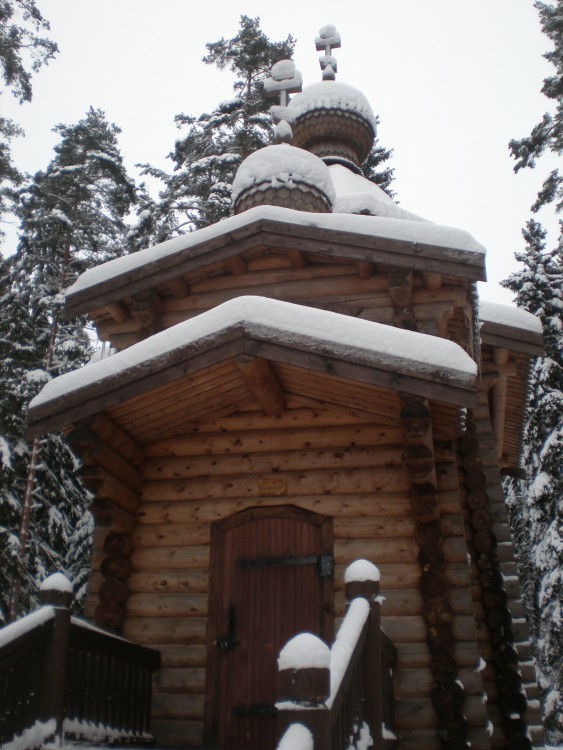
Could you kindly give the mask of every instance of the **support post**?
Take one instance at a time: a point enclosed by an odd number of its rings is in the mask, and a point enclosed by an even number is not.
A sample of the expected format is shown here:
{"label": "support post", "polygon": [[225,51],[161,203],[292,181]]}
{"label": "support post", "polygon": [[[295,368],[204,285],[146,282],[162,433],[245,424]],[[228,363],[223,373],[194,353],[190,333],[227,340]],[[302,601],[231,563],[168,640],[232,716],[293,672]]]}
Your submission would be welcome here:
{"label": "support post", "polygon": [[56,723],[55,736],[58,742],[62,743],[64,722],[68,656],[70,641],[72,587],[69,581],[60,573],[49,576],[43,583],[40,592],[40,600],[43,605],[49,605],[54,607],[54,624],[52,636],[47,647],[43,660],[40,690],[39,713],[39,719],[43,721],[54,719]]}

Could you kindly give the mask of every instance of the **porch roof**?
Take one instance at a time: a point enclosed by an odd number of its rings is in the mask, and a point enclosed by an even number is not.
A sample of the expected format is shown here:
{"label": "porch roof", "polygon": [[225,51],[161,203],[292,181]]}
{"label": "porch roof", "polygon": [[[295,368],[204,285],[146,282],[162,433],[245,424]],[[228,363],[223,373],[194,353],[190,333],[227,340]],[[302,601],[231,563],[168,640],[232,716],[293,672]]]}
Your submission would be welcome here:
{"label": "porch roof", "polygon": [[[31,403],[28,416],[30,436],[59,429],[144,394],[152,393],[158,401],[158,389],[167,388],[167,397],[172,397],[173,408],[179,408],[182,393],[189,394],[182,384],[187,377],[235,359],[243,370],[256,358],[338,379],[390,390],[421,395],[446,404],[473,405],[475,397],[476,364],[458,345],[446,340],[343,315],[259,297],[240,297],[168,329],[113,356],[57,378],[49,383]],[[263,373],[257,386],[270,399],[272,382],[264,384]],[[251,386],[256,374],[246,372]],[[212,390],[205,398],[214,399]]]}

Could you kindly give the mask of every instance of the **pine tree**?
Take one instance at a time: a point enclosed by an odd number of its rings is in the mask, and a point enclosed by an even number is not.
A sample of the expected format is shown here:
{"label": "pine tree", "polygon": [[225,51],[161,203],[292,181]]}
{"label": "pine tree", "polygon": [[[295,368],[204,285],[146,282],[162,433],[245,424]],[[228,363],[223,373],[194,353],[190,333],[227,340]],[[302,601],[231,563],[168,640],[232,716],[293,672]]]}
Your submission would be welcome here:
{"label": "pine tree", "polygon": [[[0,0],[0,73],[5,85],[21,103],[30,102],[32,97],[31,77],[43,64],[47,64],[58,51],[56,43],[40,34],[49,30],[49,24],[39,11],[34,0]],[[13,188],[21,182],[22,177],[12,161],[10,147],[10,142],[13,137],[23,135],[21,128],[9,118],[0,117],[0,218],[7,211],[12,198]]]}
{"label": "pine tree", "polygon": [[526,481],[521,483],[511,480],[508,487],[509,504],[519,540],[519,561],[523,578],[523,593],[526,601],[541,683],[544,689],[544,715],[546,728],[551,743],[563,743],[563,473],[561,469],[563,465],[563,244],[549,253],[546,249],[546,232],[537,221],[531,220],[523,232],[526,243],[525,251],[515,256],[525,266],[506,280],[503,284],[515,293],[518,305],[539,316],[542,323],[547,357],[536,360],[531,380],[530,399],[524,434],[524,461]]}
{"label": "pine tree", "polygon": [[[521,168],[535,168],[537,160],[548,150],[560,156],[563,146],[563,0],[556,0],[555,4],[547,3],[536,0],[534,6],[538,9],[543,33],[547,35],[555,47],[543,55],[555,68],[555,74],[544,79],[542,91],[548,98],[556,103],[555,113],[546,112],[541,120],[532,130],[530,136],[517,140],[512,140],[509,145],[512,156],[517,160],[514,169],[517,173]],[[563,206],[563,179],[555,168],[544,182],[532,210],[536,213],[543,205],[556,201],[556,210],[560,211]]]}
{"label": "pine tree", "polygon": [[[175,119],[178,126],[188,128],[186,135],[177,142],[170,156],[175,164],[173,175],[144,164],[144,173],[161,180],[164,186],[159,203],[145,193],[139,205],[138,224],[129,238],[134,248],[145,247],[193,229],[204,227],[232,214],[231,187],[238,165],[253,152],[273,142],[273,124],[270,112],[272,101],[265,97],[263,83],[275,62],[292,57],[295,41],[290,35],[283,41],[271,42],[260,28],[260,19],[242,15],[238,33],[231,39],[222,38],[206,45],[208,53],[203,59],[204,63],[217,66],[221,70],[227,69],[235,75],[234,98],[221,102],[212,112],[197,116],[178,114]],[[363,168],[365,175],[393,196],[390,186],[394,170],[378,168],[391,156],[391,152],[376,143]]]}
{"label": "pine tree", "polygon": [[[6,260],[0,311],[0,375],[4,390],[0,403],[0,607],[6,611],[13,581],[21,588],[19,612],[35,602],[36,583],[55,568],[68,573],[75,580],[75,594],[80,595],[91,521],[86,511],[89,497],[77,478],[77,461],[60,434],[48,435],[30,444],[25,440],[27,407],[31,399],[48,379],[85,364],[91,355],[91,340],[83,320],[63,321],[61,291],[87,268],[121,254],[126,231],[124,220],[135,198],[135,187],[125,172],[117,143],[118,128],[108,123],[102,111],[92,110],[74,126],[59,125],[55,130],[61,136],[53,159],[45,171],[37,173],[19,193],[18,217],[21,221],[17,253]],[[21,519],[29,513],[29,533]]]}

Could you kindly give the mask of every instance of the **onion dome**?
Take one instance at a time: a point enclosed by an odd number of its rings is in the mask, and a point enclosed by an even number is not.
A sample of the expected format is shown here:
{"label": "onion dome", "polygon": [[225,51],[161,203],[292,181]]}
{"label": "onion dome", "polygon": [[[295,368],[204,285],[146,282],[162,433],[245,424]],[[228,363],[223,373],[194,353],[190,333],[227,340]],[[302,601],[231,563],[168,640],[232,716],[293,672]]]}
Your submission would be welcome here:
{"label": "onion dome", "polygon": [[360,165],[366,160],[375,138],[375,119],[370,105],[364,94],[352,86],[332,80],[324,80],[306,87],[302,92],[295,95],[287,107],[293,117],[293,145],[307,150],[321,158],[328,164],[340,163],[358,172]]}
{"label": "onion dome", "polygon": [[270,205],[318,213],[328,213],[332,211],[335,194],[329,170],[325,163],[314,154],[287,144],[278,144],[259,149],[244,160],[237,171],[233,184],[233,202],[236,215],[258,205]]}

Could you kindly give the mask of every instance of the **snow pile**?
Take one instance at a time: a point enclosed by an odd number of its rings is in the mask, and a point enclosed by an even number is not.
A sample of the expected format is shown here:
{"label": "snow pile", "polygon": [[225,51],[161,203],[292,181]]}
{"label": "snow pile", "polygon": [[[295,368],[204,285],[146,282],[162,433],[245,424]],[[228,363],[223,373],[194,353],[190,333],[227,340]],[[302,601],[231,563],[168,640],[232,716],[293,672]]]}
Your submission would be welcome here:
{"label": "snow pile", "polygon": [[359,559],[350,564],[346,569],[344,579],[345,583],[369,581],[380,582],[380,572],[374,564],[364,559]]}
{"label": "snow pile", "polygon": [[322,81],[308,86],[300,93],[296,94],[291,100],[288,106],[296,119],[312,111],[336,109],[348,111],[360,116],[368,122],[375,132],[375,120],[372,108],[364,94],[357,89],[345,83],[333,81]]}
{"label": "snow pile", "polygon": [[336,198],[333,208],[333,213],[342,213],[359,214],[417,221],[427,221],[421,217],[400,207],[378,186],[366,178],[339,164],[328,166],[336,194]]}
{"label": "snow pile", "polygon": [[54,617],[54,608],[51,606],[44,606],[27,615],[0,629],[0,648],[26,633],[46,623]]}
{"label": "snow pile", "polygon": [[[348,232],[373,241],[379,238],[399,241],[408,245],[432,245],[458,257],[464,253],[476,253],[484,257],[486,249],[464,230],[421,221],[412,221],[388,217],[330,213],[317,214],[273,206],[258,206],[209,226],[169,240],[152,247],[121,257],[87,270],[65,292],[66,299],[89,288],[120,278],[124,285],[131,285],[131,274],[136,278],[148,275],[154,270],[159,269],[164,258],[170,266],[186,257],[198,257],[206,252],[206,243],[260,220],[269,220],[309,228],[316,228],[338,232]],[[423,253],[423,248],[417,247],[418,254]]]}
{"label": "snow pile", "polygon": [[460,346],[450,341],[333,312],[308,308],[297,304],[252,296],[242,296],[234,299],[157,334],[110,357],[65,374],[49,382],[30,404],[30,413],[47,402],[64,397],[68,404],[70,397],[77,398],[79,390],[93,384],[107,392],[118,377],[123,388],[123,373],[128,373],[130,383],[166,366],[172,356],[176,361],[188,357],[209,343],[215,342],[222,336],[231,338],[244,335],[260,341],[271,341],[297,349],[321,351],[324,356],[342,359],[388,371],[395,371],[433,382],[454,382],[457,386],[474,389],[477,365]]}
{"label": "snow pile", "polygon": [[481,323],[487,322],[523,330],[542,336],[543,330],[541,322],[539,318],[526,310],[513,306],[480,300],[479,305],[479,316]]}
{"label": "snow pile", "polygon": [[65,718],[63,726],[63,734],[68,734],[93,743],[102,744],[109,744],[125,740],[138,739],[140,738],[151,739],[151,735],[144,733],[137,733],[125,731],[108,727],[100,723],[82,720]]}
{"label": "snow pile", "polygon": [[31,727],[25,730],[21,735],[17,735],[10,741],[2,745],[3,750],[29,750],[29,748],[38,748],[43,746],[46,740],[54,735],[56,731],[56,723],[55,719],[50,719],[44,722],[38,721]]}
{"label": "snow pile", "polygon": [[278,659],[278,670],[313,668],[329,668],[331,657],[331,652],[328,646],[317,636],[310,633],[301,633],[290,639],[280,652]]}
{"label": "snow pile", "polygon": [[270,187],[280,187],[292,188],[301,186],[321,192],[332,206],[335,198],[334,188],[328,168],[322,160],[308,151],[286,144],[280,144],[265,147],[256,151],[244,160],[237,171],[233,184],[232,194],[234,203],[245,193],[251,190],[264,190]]}
{"label": "snow pile", "polygon": [[351,602],[347,613],[338,632],[330,654],[330,695],[325,705],[330,708],[335,698],[350,660],[370,611],[369,603],[364,598],[357,598]]}
{"label": "snow pile", "polygon": [[278,743],[277,750],[314,750],[314,740],[312,734],[304,725],[297,723],[292,723],[287,729]]}
{"label": "snow pile", "polygon": [[70,581],[62,573],[58,572],[50,575],[43,582],[40,587],[40,591],[50,591],[55,590],[64,593],[73,593],[73,587]]}

